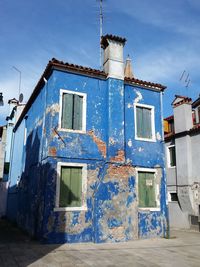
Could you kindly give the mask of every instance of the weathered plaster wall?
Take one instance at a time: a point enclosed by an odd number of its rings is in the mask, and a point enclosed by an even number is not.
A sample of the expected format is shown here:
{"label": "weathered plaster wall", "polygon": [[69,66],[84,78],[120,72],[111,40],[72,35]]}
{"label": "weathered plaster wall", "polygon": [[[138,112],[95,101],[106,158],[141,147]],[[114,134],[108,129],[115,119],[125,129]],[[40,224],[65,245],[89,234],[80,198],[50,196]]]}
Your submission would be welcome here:
{"label": "weathered plaster wall", "polygon": [[[156,92],[124,85],[123,81],[114,79],[100,80],[94,78],[58,71],[54,71],[47,83],[34,103],[28,113],[28,117],[26,121],[27,131],[27,143],[25,149],[25,162],[19,186],[19,196],[18,223],[30,233],[47,242],[61,243],[66,242],[114,242],[134,239],[143,238],[159,235],[165,235],[166,229],[165,176],[162,170],[164,166],[164,154],[161,129],[162,121],[160,113],[160,94]],[[57,162],[65,162],[86,163],[88,172],[87,179],[87,211],[55,211],[56,194]],[[58,126],[60,107],[59,99],[60,95],[60,89],[75,91],[87,94],[87,108],[86,133],[75,133],[59,130]],[[157,168],[158,172],[160,203],[160,211],[155,212],[138,210],[137,198],[136,167]],[[156,142],[147,142],[135,141],[134,130],[134,117],[132,105],[134,101],[141,101],[141,103],[155,105]],[[143,96],[139,100],[138,95]]]}
{"label": "weathered plaster wall", "polygon": [[[161,207],[160,211],[153,212],[151,211],[138,210],[139,218],[139,237],[142,238],[150,237],[158,235],[165,235],[166,227],[166,218],[167,214],[166,199],[166,179],[165,174],[163,170],[165,165],[165,155],[162,130],[162,123],[160,93],[142,88],[129,86],[127,85],[125,88],[125,133],[126,155],[126,161],[130,164],[137,167],[152,168],[158,168],[160,173],[159,177],[160,181],[160,203]],[[151,105],[155,107],[155,132],[156,138],[155,142],[152,142],[135,140],[135,132],[134,109],[134,103],[144,104]]]}

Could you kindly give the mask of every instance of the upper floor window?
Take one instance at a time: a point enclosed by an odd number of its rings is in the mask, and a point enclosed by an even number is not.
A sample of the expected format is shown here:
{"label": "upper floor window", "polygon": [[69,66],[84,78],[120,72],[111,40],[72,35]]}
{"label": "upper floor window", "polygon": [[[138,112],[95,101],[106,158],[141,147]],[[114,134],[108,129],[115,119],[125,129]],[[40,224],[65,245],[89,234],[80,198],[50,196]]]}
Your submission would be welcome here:
{"label": "upper floor window", "polygon": [[72,131],[85,131],[86,127],[86,94],[77,92],[74,92],[66,90],[61,90],[60,93],[60,104],[61,108],[60,117],[60,128]]}
{"label": "upper floor window", "polygon": [[171,167],[175,167],[176,165],[176,158],[175,145],[170,145],[172,146],[168,146],[168,166]]}
{"label": "upper floor window", "polygon": [[134,112],[135,110],[135,121],[136,139],[140,140],[153,141],[155,140],[155,131],[154,112],[154,107],[152,106],[140,104],[136,104],[135,107]]}

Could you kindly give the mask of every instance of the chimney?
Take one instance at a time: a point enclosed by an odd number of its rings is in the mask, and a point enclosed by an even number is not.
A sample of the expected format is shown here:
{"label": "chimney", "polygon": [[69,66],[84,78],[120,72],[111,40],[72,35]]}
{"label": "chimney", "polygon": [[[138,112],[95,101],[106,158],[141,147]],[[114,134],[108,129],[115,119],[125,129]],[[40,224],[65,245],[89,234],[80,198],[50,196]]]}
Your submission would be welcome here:
{"label": "chimney", "polygon": [[128,55],[126,60],[124,72],[124,76],[131,79],[132,78],[134,77],[133,74],[131,60],[129,55]]}
{"label": "chimney", "polygon": [[123,52],[123,48],[127,39],[116,36],[112,35],[106,35],[101,37],[101,47],[103,48],[104,52],[103,70],[108,76],[108,78],[114,78],[122,80],[124,80],[124,69]]}
{"label": "chimney", "polygon": [[190,130],[193,126],[192,111],[192,99],[187,97],[177,95],[176,94],[175,99],[172,103],[173,108],[174,112],[174,119],[175,133],[178,133]]}
{"label": "chimney", "polygon": [[19,103],[17,99],[13,98],[14,99],[10,99],[8,102],[9,106],[9,112],[11,113],[14,107],[18,105]]}

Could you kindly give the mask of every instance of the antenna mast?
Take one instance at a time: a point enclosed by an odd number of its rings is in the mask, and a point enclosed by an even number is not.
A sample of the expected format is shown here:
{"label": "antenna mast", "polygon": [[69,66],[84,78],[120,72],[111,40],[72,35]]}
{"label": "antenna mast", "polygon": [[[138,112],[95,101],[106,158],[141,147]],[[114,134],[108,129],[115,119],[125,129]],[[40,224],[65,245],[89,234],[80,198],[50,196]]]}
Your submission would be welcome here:
{"label": "antenna mast", "polygon": [[13,69],[15,69],[19,74],[19,91],[18,94],[19,92],[18,98],[19,98],[21,90],[21,71],[17,68],[14,66],[13,65]]}
{"label": "antenna mast", "polygon": [[103,34],[103,0],[100,0],[100,68],[102,71],[102,53],[101,42],[101,38]]}

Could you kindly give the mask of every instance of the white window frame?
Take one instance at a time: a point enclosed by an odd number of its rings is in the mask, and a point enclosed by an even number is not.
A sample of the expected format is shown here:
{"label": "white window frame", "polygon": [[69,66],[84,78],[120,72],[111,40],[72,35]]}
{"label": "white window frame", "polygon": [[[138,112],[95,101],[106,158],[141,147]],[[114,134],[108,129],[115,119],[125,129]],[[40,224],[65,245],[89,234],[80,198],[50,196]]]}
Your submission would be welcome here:
{"label": "white window frame", "polygon": [[[60,89],[60,94],[59,105],[60,103],[59,119],[58,130],[61,131],[71,132],[82,133],[86,133],[86,113],[87,99],[87,95],[86,93],[82,93],[74,91],[72,91],[64,89]],[[61,127],[62,113],[62,107],[63,103],[62,98],[63,98],[63,94],[66,94],[64,93],[71,94],[81,96],[83,97],[83,102],[82,119],[82,130],[76,130],[63,128]]]}
{"label": "white window frame", "polygon": [[138,205],[138,209],[142,211],[160,211],[160,184],[156,183],[155,184],[155,196],[157,207],[139,207],[139,196],[138,192],[139,192],[138,188],[139,180],[139,174],[137,173],[141,172],[145,172],[154,173],[154,179],[157,173],[157,170],[152,168],[141,168],[137,167],[136,170],[136,181],[137,195]]}
{"label": "white window frame", "polygon": [[[155,111],[154,113],[155,107],[151,105],[150,105],[135,103],[134,104],[134,117],[135,133],[135,138],[136,140],[152,142],[156,142],[155,129]],[[151,118],[152,138],[146,138],[138,137],[137,134],[137,116],[136,112],[138,106],[139,107],[146,108],[151,110]]]}
{"label": "white window frame", "polygon": [[[54,211],[80,211],[87,210],[87,203],[86,199],[87,193],[87,164],[78,163],[58,162],[57,165],[57,173],[56,192],[56,201]],[[80,207],[59,207],[60,191],[60,184],[61,172],[61,168],[66,166],[69,167],[82,167],[82,206]]]}
{"label": "white window frame", "polygon": [[[170,149],[171,147],[175,147],[175,143],[174,145],[171,145],[167,146],[167,164],[168,168],[172,169],[176,168],[176,164],[175,166],[171,166],[170,163]],[[175,152],[176,153],[176,149]],[[175,155],[176,158],[176,154]]]}

